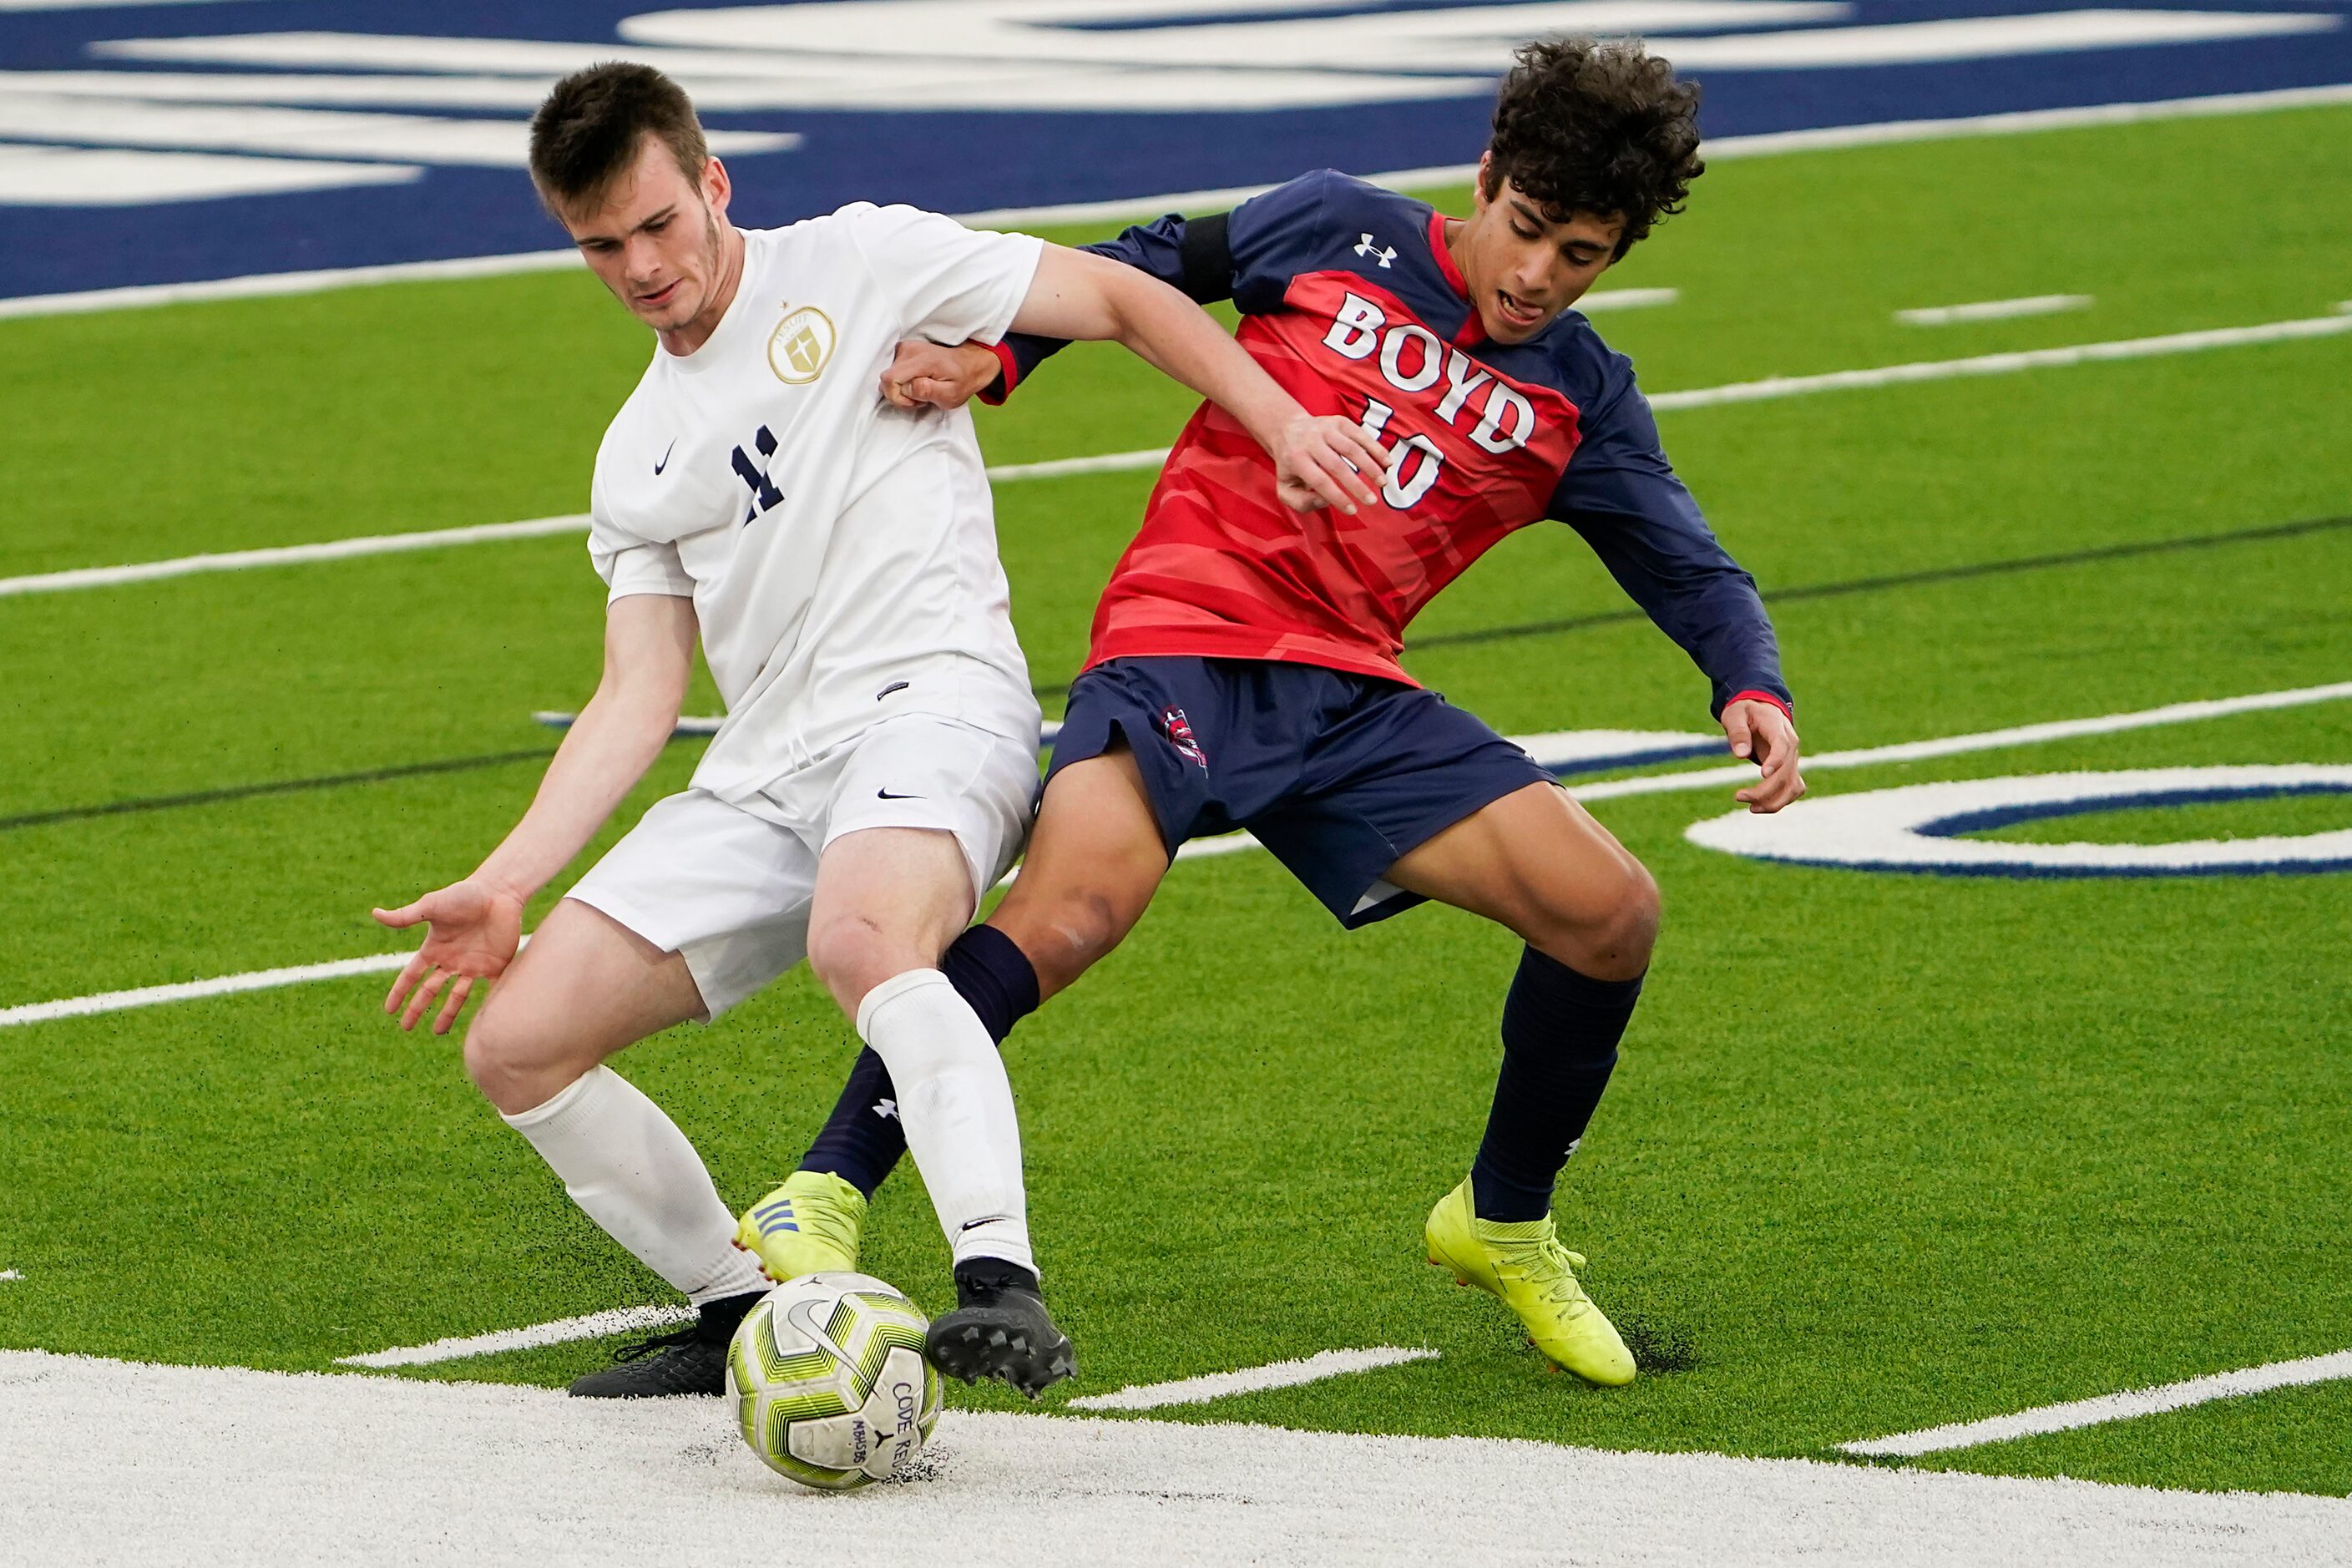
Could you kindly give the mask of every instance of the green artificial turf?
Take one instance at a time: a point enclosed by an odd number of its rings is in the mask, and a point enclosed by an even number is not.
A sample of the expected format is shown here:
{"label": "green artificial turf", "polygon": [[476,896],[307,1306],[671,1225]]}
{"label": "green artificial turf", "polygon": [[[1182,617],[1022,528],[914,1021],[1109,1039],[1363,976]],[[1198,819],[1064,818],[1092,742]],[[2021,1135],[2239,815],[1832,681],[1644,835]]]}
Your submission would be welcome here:
{"label": "green artificial turf", "polygon": [[[1463,914],[1430,909],[1347,936],[1263,854],[1181,866],[1129,944],[1012,1043],[1041,1254],[1091,1393],[1363,1344],[1431,1345],[1441,1359],[1169,1413],[1180,1418],[1830,1458],[1843,1442],[2352,1346],[2344,1166],[2352,1151],[2352,931],[2343,876],[2032,880],[1891,875],[1748,862],[1689,844],[1684,828],[1734,806],[1714,785],[1595,804],[1664,888],[1666,931],[1619,1077],[1563,1186],[1559,1214],[1595,1293],[1648,1354],[1650,1376],[1612,1393],[1546,1373],[1501,1312],[1421,1262],[1420,1217],[1467,1165],[1490,1090],[1514,940]],[[404,948],[365,912],[465,873],[524,806],[553,737],[530,713],[579,706],[596,679],[602,599],[577,538],[553,538],[0,600],[0,1006]],[[1813,753],[2346,679],[2352,668],[2352,451],[2331,395],[2352,369],[2347,337],[1669,413],[1661,421],[1678,466],[1771,600]],[[667,1298],[593,1227],[464,1081],[455,1040],[400,1035],[378,1013],[379,976],[0,1029],[0,1344],[179,1362],[317,1370],[344,1355]],[[1608,285],[1679,288],[1677,305],[1598,318],[1655,390],[2325,314],[2352,293],[2352,110],[2311,111],[1723,163]],[[643,364],[645,338],[582,276],[542,275],[0,323],[1,406],[39,470],[0,500],[0,574],[577,511],[600,429]],[[1704,684],[1562,528],[1511,539],[1418,624],[1411,668],[1506,731],[1706,728]],[[748,1203],[794,1164],[856,1043],[803,973],[721,1019],[632,1049],[622,1067],[693,1134],[729,1198]],[[2337,1384],[1934,1458],[1933,1466],[2179,1486],[2352,1491],[2352,1396]],[[1137,472],[1004,483],[997,509],[1020,630],[1051,710],[1152,477]],[[2352,703],[1811,774],[1815,795],[2070,769],[2352,761]],[[992,460],[1015,462],[1165,445],[1190,400],[1112,350],[1074,348],[982,426]],[[2130,842],[2341,830],[2352,805],[2323,795],[2050,818],[1993,837]],[[865,1263],[937,1309],[947,1252],[910,1173],[877,1201]],[[2089,311],[1964,327],[1905,327],[1895,309],[2061,290],[2096,296]],[[561,1383],[611,1352],[592,1341],[396,1374]],[[597,842],[689,776],[699,743],[677,742]],[[163,485],[125,505],[120,454],[131,431]],[[2233,242],[2183,247],[2180,212]]]}

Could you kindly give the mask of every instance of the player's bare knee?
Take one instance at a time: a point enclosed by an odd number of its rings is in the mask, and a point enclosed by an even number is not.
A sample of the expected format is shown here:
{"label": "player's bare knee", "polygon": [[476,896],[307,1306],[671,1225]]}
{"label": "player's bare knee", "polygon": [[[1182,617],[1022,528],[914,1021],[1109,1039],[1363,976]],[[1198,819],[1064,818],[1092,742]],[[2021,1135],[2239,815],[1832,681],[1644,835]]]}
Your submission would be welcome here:
{"label": "player's bare knee", "polygon": [[1057,971],[1062,984],[1068,983],[1110,952],[1125,935],[1128,925],[1118,900],[1105,889],[1078,887],[1054,900],[1046,913],[1043,932],[1044,963]]}
{"label": "player's bare knee", "polygon": [[1521,933],[1535,949],[1582,973],[1602,980],[1627,980],[1641,974],[1648,965],[1660,921],[1660,899],[1655,880],[1639,862],[1626,855],[1598,886],[1588,879],[1570,897],[1539,898]]}
{"label": "player's bare knee", "polygon": [[495,1005],[495,998],[471,1021],[463,1044],[463,1063],[470,1080],[495,1107],[510,1115],[544,1101],[563,1086],[559,1083],[549,1088],[547,1066],[530,1047],[527,1031],[509,1020],[509,1012]]}
{"label": "player's bare knee", "polygon": [[1637,959],[1642,969],[1646,967],[1654,946],[1662,914],[1661,894],[1654,879],[1641,863],[1627,857],[1627,879],[1619,896],[1612,921],[1616,939],[1629,957]]}
{"label": "player's bare knee", "polygon": [[823,920],[811,926],[806,959],[814,974],[847,1015],[854,1017],[866,993],[898,974],[937,963],[938,953],[926,955],[903,940],[886,931],[878,921],[866,913],[854,912]]}

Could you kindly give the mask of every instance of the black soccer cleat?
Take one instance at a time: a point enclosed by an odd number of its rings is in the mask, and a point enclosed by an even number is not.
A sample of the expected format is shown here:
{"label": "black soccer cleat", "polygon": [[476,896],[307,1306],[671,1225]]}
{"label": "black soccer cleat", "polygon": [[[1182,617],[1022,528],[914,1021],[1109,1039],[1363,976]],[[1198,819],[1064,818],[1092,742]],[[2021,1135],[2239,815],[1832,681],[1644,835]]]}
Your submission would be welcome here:
{"label": "black soccer cleat", "polygon": [[697,1322],[615,1351],[614,1366],[581,1376],[569,1386],[570,1394],[585,1397],[623,1398],[724,1394],[727,1360],[734,1331],[750,1308],[764,1292],[751,1292],[703,1305]]}
{"label": "black soccer cleat", "polygon": [[1054,1383],[1076,1376],[1076,1357],[1073,1343],[1054,1323],[1038,1291],[1035,1277],[1026,1270],[992,1259],[979,1259],[956,1268],[959,1307],[930,1323],[925,1351],[931,1363],[944,1374],[972,1384],[984,1377],[998,1379],[1034,1401]]}

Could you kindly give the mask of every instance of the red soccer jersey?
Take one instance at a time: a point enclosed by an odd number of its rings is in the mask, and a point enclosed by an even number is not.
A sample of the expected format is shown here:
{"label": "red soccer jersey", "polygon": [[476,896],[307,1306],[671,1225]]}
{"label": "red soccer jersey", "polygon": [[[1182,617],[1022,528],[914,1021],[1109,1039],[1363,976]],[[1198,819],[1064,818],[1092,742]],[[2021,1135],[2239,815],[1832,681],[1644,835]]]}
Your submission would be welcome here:
{"label": "red soccer jersey", "polygon": [[[1280,310],[1244,317],[1237,340],[1309,413],[1359,417],[1402,451],[1376,505],[1350,515],[1330,508],[1301,514],[1277,500],[1274,460],[1223,409],[1203,404],[1179,437],[1150,500],[1141,530],[1116,566],[1094,620],[1088,666],[1128,656],[1198,656],[1297,661],[1412,684],[1399,661],[1405,626],[1435,594],[1504,535],[1541,519],[1578,441],[1578,408],[1558,389],[1512,379],[1441,338],[1396,294],[1349,271],[1317,271],[1291,279]],[[1438,218],[1432,217],[1433,254],[1449,267]]]}
{"label": "red soccer jersey", "polygon": [[[1142,528],[1118,564],[1095,616],[1088,667],[1123,657],[1182,656],[1296,661],[1411,684],[1399,661],[1405,629],[1423,605],[1507,533],[1549,516],[1572,524],[1618,582],[1709,676],[1717,710],[1740,694],[1788,701],[1771,628],[1751,580],[1723,550],[1660,449],[1654,422],[1627,362],[1571,311],[1523,344],[1488,342],[1444,242],[1445,220],[1423,204],[1328,171],[1294,181],[1223,215],[1192,221],[1174,215],[1088,248],[1146,270],[1202,300],[1231,298],[1243,312],[1238,342],[1312,414],[1355,416],[1403,451],[1382,484],[1383,504],[1360,512],[1293,512],[1278,500],[1273,460],[1222,410],[1204,405],[1182,430],[1150,501]],[[1006,390],[1058,343],[1017,336],[1001,346]]]}

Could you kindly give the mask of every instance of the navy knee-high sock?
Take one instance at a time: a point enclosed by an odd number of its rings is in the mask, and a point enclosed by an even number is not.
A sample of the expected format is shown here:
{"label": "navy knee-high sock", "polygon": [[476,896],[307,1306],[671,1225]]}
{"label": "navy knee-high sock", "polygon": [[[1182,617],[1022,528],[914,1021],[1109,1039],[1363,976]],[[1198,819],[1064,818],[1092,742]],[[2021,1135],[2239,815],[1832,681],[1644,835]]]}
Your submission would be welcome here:
{"label": "navy knee-high sock", "polygon": [[1501,1025],[1504,1055],[1486,1131],[1471,1173],[1476,1217],[1503,1222],[1540,1220],[1549,1213],[1556,1177],[1582,1135],[1617,1061],[1617,1048],[1638,999],[1643,979],[1617,982],[1592,979],[1530,948],[1526,950],[1507,996]]}
{"label": "navy knee-high sock", "polygon": [[[869,1047],[862,1049],[833,1111],[802,1161],[801,1170],[831,1173],[852,1184],[870,1198],[908,1149],[892,1081],[880,1056]],[[1016,1022],[1039,1005],[1039,987],[1034,968],[1014,942],[990,926],[968,928],[944,953],[939,966],[1000,1046]]]}

